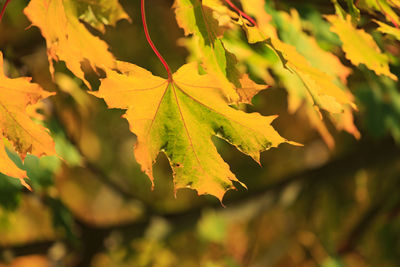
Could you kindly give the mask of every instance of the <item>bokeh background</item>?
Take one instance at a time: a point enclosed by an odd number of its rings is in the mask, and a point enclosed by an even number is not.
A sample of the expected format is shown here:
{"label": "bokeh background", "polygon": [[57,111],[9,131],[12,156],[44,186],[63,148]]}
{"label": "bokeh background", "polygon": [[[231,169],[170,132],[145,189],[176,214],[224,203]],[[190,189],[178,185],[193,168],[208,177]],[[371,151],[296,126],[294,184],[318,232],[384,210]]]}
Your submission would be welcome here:
{"label": "bokeh background", "polygon": [[[45,42],[37,28],[31,27],[23,12],[28,0],[12,0],[0,25],[0,48],[4,55],[7,73],[9,77],[30,76],[46,90],[58,92],[41,108],[56,144],[57,150],[64,160],[48,156],[40,158],[28,156],[23,163],[13,151],[9,151],[15,162],[28,172],[33,192],[23,189],[18,180],[0,174],[0,266],[26,267],[63,266],[206,266],[319,266],[328,267],[351,266],[400,266],[400,92],[399,84],[363,68],[353,68],[337,48],[341,44],[321,15],[336,12],[329,0],[289,1],[272,1],[271,9],[285,12],[294,7],[298,12],[306,34],[313,33],[321,47],[340,56],[342,63],[353,69],[347,85],[355,96],[359,110],[354,114],[356,125],[361,133],[359,140],[327,123],[337,145],[331,150],[310,125],[304,108],[289,114],[286,90],[278,83],[255,96],[252,109],[266,115],[279,114],[273,125],[283,137],[302,143],[304,148],[285,144],[261,154],[262,167],[227,143],[217,138],[213,139],[220,153],[240,180],[249,187],[227,192],[223,201],[225,208],[213,196],[199,196],[190,189],[179,190],[174,197],[171,169],[164,154],[160,154],[154,168],[156,186],[152,192],[149,179],[141,172],[133,154],[135,139],[122,115],[122,110],[108,110],[104,102],[88,94],[85,85],[68,71],[62,62],[57,63],[54,81],[49,73]],[[139,1],[120,0],[133,22],[121,21],[114,27],[107,27],[104,35],[87,25],[90,30],[108,43],[112,52],[118,59],[134,63],[164,77],[165,71],[146,41],[141,24]],[[171,0],[147,0],[147,20],[153,40],[173,70],[184,64],[191,55],[182,42],[183,32],[176,23]],[[400,43],[374,35],[383,50],[390,50],[392,57],[392,72],[399,76]],[[243,60],[240,64],[260,83],[255,63]],[[244,39],[243,33],[237,32],[232,36],[226,36],[227,42],[233,38]],[[99,85],[98,77],[93,75],[91,83]],[[361,14],[369,18],[383,14]],[[280,35],[290,34],[282,27]]]}

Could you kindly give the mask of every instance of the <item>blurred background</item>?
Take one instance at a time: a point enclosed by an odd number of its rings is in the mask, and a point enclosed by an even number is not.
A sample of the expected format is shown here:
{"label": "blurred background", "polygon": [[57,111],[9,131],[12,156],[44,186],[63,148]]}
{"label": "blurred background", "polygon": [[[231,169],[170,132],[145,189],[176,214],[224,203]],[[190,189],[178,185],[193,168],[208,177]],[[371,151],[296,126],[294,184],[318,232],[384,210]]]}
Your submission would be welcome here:
{"label": "blurred background", "polygon": [[[283,137],[302,143],[304,148],[284,144],[261,154],[262,167],[227,143],[217,138],[212,140],[236,176],[249,187],[227,192],[223,200],[224,208],[214,196],[197,196],[195,191],[183,189],[174,194],[171,170],[165,155],[160,154],[154,167],[155,187],[152,192],[150,182],[134,159],[133,148],[136,138],[129,130],[128,123],[122,118],[123,110],[108,109],[103,101],[88,94],[85,85],[68,71],[63,62],[56,63],[54,81],[49,72],[45,42],[37,28],[31,27],[23,12],[28,0],[12,0],[0,25],[0,49],[4,55],[8,77],[30,76],[45,89],[58,92],[46,101],[42,111],[55,142],[57,151],[64,160],[49,156],[38,158],[29,155],[23,163],[13,151],[9,151],[13,160],[28,172],[33,192],[23,189],[18,180],[0,174],[0,266],[24,267],[65,266],[206,266],[321,266],[325,267],[354,266],[400,266],[400,85],[385,77],[380,77],[363,67],[353,68],[339,49],[341,43],[320,14],[334,14],[334,6],[327,0],[289,1],[271,1],[266,10],[274,16],[280,37],[287,43],[312,34],[322,49],[335,52],[345,66],[352,69],[347,84],[353,94],[359,110],[354,113],[356,125],[361,134],[359,141],[351,134],[339,130],[325,117],[326,126],[335,141],[335,148],[329,148],[310,122],[304,104],[294,112],[288,112],[288,93],[276,72],[266,76],[256,69],[267,69],[256,57],[247,57],[239,41],[245,42],[245,37],[239,29],[224,37],[228,48],[239,55],[240,67],[260,84],[271,78],[272,87],[256,95],[250,110],[266,115],[279,114],[273,125]],[[86,25],[89,30],[107,42],[117,59],[134,63],[165,78],[165,71],[146,41],[140,21],[140,1],[120,0],[133,22],[122,20],[114,27],[106,27],[105,35]],[[154,42],[174,71],[193,56],[176,21],[171,0],[148,1],[147,14],[149,29]],[[391,53],[392,72],[399,77],[400,42],[375,33],[374,37],[382,49]],[[297,10],[301,27],[298,33],[286,24],[279,24],[279,18],[293,13],[292,8]],[[268,54],[257,45],[245,47],[260,57],[268,59]],[[383,16],[378,12],[374,14],[361,14],[369,19]],[[99,86],[98,76],[93,75],[93,84]],[[371,27],[366,19],[365,28]]]}

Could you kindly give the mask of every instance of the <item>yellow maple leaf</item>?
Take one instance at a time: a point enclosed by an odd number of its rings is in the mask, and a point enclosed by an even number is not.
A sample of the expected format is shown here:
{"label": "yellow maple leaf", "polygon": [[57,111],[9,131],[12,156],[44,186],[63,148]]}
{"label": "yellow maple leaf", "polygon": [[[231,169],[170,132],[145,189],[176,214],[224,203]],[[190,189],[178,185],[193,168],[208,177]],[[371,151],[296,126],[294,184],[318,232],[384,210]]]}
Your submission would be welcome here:
{"label": "yellow maple leaf", "polygon": [[30,20],[34,26],[40,28],[42,34],[46,41],[51,72],[54,73],[52,65],[52,60],[59,61],[64,61],[66,65],[77,77],[81,79],[90,87],[89,83],[85,79],[82,64],[87,61],[93,69],[99,68],[114,67],[115,59],[113,55],[109,52],[107,44],[99,38],[91,34],[79,20],[76,6],[79,1],[71,0],[32,0],[25,9],[24,12]]}
{"label": "yellow maple leaf", "polygon": [[3,57],[0,51],[0,127],[1,131],[0,148],[0,172],[12,177],[19,178],[25,186],[29,187],[23,180],[26,176],[25,172],[17,167],[9,158],[5,149],[5,138],[11,143],[23,160],[27,153],[38,156],[55,154],[54,143],[46,128],[34,122],[29,116],[26,108],[53,94],[43,90],[39,85],[30,82],[30,78],[25,77],[21,78],[11,79],[4,75],[3,68]]}
{"label": "yellow maple leaf", "polygon": [[268,88],[270,86],[257,84],[249,78],[249,75],[245,74],[240,78],[240,87],[236,88],[236,90],[238,94],[240,99],[239,102],[241,103],[252,104],[251,101],[255,95],[259,93],[259,92]]}
{"label": "yellow maple leaf", "polygon": [[[344,82],[351,71],[342,65],[337,57],[331,53],[322,50],[314,39],[303,32],[299,15],[295,10],[291,10],[291,14],[276,11],[275,16],[279,16],[284,28],[282,31],[294,44],[282,41],[278,36],[277,29],[272,26],[272,17],[265,10],[263,0],[252,0],[250,1],[242,1],[243,9],[257,19],[257,25],[251,25],[245,22],[239,23],[246,33],[249,43],[262,43],[268,48],[272,50],[280,60],[278,64],[264,61],[270,60],[257,57],[258,61],[263,63],[258,65],[272,68],[288,92],[289,111],[293,113],[305,102],[306,113],[312,126],[317,129],[329,147],[333,147],[334,141],[325,125],[320,111],[324,110],[331,114],[337,128],[346,130],[358,138],[360,134],[352,122],[351,109],[356,109],[352,95],[347,88],[342,89],[339,85],[338,79]],[[256,53],[247,48],[247,52],[235,53],[241,56],[250,57]]]}
{"label": "yellow maple leaf", "polygon": [[347,58],[356,66],[362,63],[368,68],[374,71],[378,75],[384,74],[394,80],[398,80],[396,76],[390,72],[389,65],[389,59],[387,55],[383,54],[371,36],[361,29],[356,29],[352,24],[350,15],[347,15],[346,19],[343,19],[335,15],[324,16],[331,24],[331,31],[335,32],[339,37],[343,44],[342,48],[345,53]]}
{"label": "yellow maple leaf", "polygon": [[398,28],[396,28],[382,22],[376,20],[372,20],[379,25],[378,29],[377,30],[383,33],[388,34],[394,37],[399,41],[400,41],[400,29]]}

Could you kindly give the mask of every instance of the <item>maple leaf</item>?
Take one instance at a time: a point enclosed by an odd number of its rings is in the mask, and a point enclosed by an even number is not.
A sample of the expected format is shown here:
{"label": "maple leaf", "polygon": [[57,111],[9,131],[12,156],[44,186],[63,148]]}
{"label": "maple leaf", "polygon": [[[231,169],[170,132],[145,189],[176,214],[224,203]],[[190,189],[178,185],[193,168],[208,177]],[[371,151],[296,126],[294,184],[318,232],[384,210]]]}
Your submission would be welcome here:
{"label": "maple leaf", "polygon": [[239,96],[240,102],[241,103],[252,104],[251,101],[255,95],[259,93],[259,92],[268,88],[269,86],[257,84],[249,78],[249,75],[245,74],[240,78],[240,87],[236,88],[236,90]]}
{"label": "maple leaf", "polygon": [[243,30],[245,30],[247,36],[250,43],[255,43],[261,40],[265,40],[266,36],[276,38],[274,37],[278,37],[277,30],[271,23],[272,21],[272,16],[265,11],[265,7],[266,5],[265,0],[252,0],[248,1],[241,1],[242,7],[243,5],[243,10],[250,14],[254,16],[257,22],[257,26],[248,27],[248,23],[241,23]]}
{"label": "maple leaf", "polygon": [[[271,63],[269,58],[258,58],[257,61],[269,61],[262,64],[273,69],[288,92],[289,104],[288,108],[290,112],[296,112],[302,103],[306,103],[307,115],[313,127],[317,129],[329,147],[334,147],[334,141],[322,120],[321,110],[325,110],[334,115],[333,121],[338,129],[344,129],[359,139],[360,135],[354,124],[350,123],[353,118],[350,110],[357,107],[352,101],[353,97],[348,90],[343,90],[339,85],[338,77],[344,82],[350,71],[340,63],[337,57],[319,48],[315,40],[302,32],[299,16],[294,10],[290,17],[287,13],[271,11],[271,15],[264,10],[262,1],[258,0],[242,1],[244,9],[252,12],[256,19],[261,19],[262,25],[251,25],[244,21],[240,24],[246,33],[249,43],[261,43],[277,57],[281,64]],[[278,28],[280,34],[288,42],[283,42],[278,36]],[[272,22],[278,23],[277,29],[271,26]],[[236,53],[247,56],[248,52]],[[263,33],[264,28],[270,35]],[[303,47],[312,47],[312,49],[307,49]]]}
{"label": "maple leaf", "polygon": [[[256,84],[245,74],[241,74],[237,69],[236,65],[237,61],[235,56],[231,53],[227,51],[221,38],[225,29],[237,23],[227,22],[228,19],[239,20],[239,23],[246,23],[236,13],[231,11],[218,0],[207,0],[203,1],[195,0],[175,0],[174,5],[177,21],[179,26],[184,29],[185,35],[193,35],[194,41],[186,42],[187,48],[197,54],[197,60],[202,61],[206,72],[210,72],[218,78],[223,85],[226,95],[231,102],[236,102],[249,103],[253,96],[261,90],[265,89]],[[244,27],[251,30],[254,27]],[[217,16],[212,16],[215,12]],[[237,96],[241,97],[238,100]]]}
{"label": "maple leaf", "polygon": [[388,34],[394,37],[399,41],[400,41],[400,29],[391,26],[376,20],[372,20],[379,25],[378,29],[377,30],[383,33]]}
{"label": "maple leaf", "polygon": [[396,25],[396,27],[400,25],[400,18],[397,14],[397,12],[392,8],[400,8],[400,2],[397,0],[365,0],[360,3],[364,9],[366,11],[373,14],[373,10],[380,12],[385,16],[386,20]]}
{"label": "maple leaf", "polygon": [[[226,83],[223,87],[228,89],[224,92],[231,102],[238,102],[237,94],[234,90],[235,86],[240,87],[240,74],[236,67],[236,57],[225,48],[221,38],[225,28],[220,26],[218,20],[213,15],[213,10],[203,2],[209,2],[211,7],[220,7],[216,1],[184,0],[175,0],[173,7],[175,11],[177,23],[183,29],[186,36],[193,35],[194,43],[200,48],[196,49],[202,54],[199,57],[206,71],[211,72],[219,79],[220,83]],[[224,9],[226,13],[230,9]]]}
{"label": "maple leaf", "polygon": [[312,66],[326,73],[334,78],[339,77],[341,82],[346,83],[347,78],[352,71],[340,62],[339,58],[332,53],[324,50],[318,45],[317,40],[303,31],[302,22],[299,14],[295,9],[291,9],[290,14],[285,12],[277,12],[274,16],[274,20],[277,24],[277,28],[279,29],[281,39],[286,43],[295,46],[297,51],[308,60]]}
{"label": "maple leaf", "polygon": [[188,49],[198,54],[196,59],[201,62],[206,72],[212,73],[219,81],[222,85],[223,90],[230,102],[235,103],[249,103],[253,96],[265,88],[258,85],[245,74],[241,74],[237,68],[237,61],[236,56],[228,51],[225,47],[222,38],[224,31],[234,25],[231,20],[232,17],[239,19],[236,13],[231,11],[218,0],[206,0],[202,1],[196,0],[175,0],[174,7],[178,24],[184,31],[186,36],[192,35],[192,40],[186,42]]}
{"label": "maple leaf", "polygon": [[124,116],[129,122],[131,131],[137,135],[137,143],[134,151],[136,159],[141,165],[143,171],[153,180],[152,166],[161,150],[168,158],[173,171],[175,189],[184,188],[189,188],[197,190],[198,194],[211,194],[222,200],[223,196],[227,190],[235,188],[233,182],[238,180],[221,157],[212,141],[211,136],[217,136],[236,146],[240,151],[250,156],[258,162],[260,152],[288,141],[280,136],[270,124],[277,116],[264,117],[257,113],[246,113],[232,108],[223,92],[219,79],[210,74],[199,75],[196,63],[187,64],[183,66],[175,73],[170,81],[154,76],[150,72],[132,64],[120,63],[118,69],[121,73],[111,70],[106,70],[107,78],[103,79],[99,91],[90,93],[105,100],[109,108],[115,108],[128,109]]}
{"label": "maple leaf", "polygon": [[[356,107],[351,102],[352,96],[349,90],[345,85],[347,81],[347,77],[351,72],[349,68],[345,67],[335,55],[320,48],[315,39],[303,32],[300,17],[297,11],[292,9],[289,14],[285,12],[274,12],[273,17],[278,27],[280,37],[288,44],[295,46],[298,53],[305,58],[312,67],[328,75],[320,76],[333,86],[326,87],[331,89],[322,91],[324,100],[315,99],[315,96],[310,98],[305,94],[299,95],[300,92],[308,92],[307,86],[310,87],[303,77],[309,74],[298,72],[298,77],[286,70],[279,71],[289,92],[289,111],[293,112],[298,109],[301,99],[307,102],[307,113],[311,123],[321,134],[327,144],[333,147],[333,139],[321,119],[316,119],[323,116],[319,113],[319,108],[329,111],[329,115],[334,123],[335,127],[339,130],[344,130],[350,133],[356,138],[360,138],[360,134],[353,122],[352,108]],[[275,65],[274,69],[276,70],[283,67]],[[320,84],[320,89],[324,87],[322,83],[316,82]],[[335,101],[340,98],[344,101]],[[347,94],[347,100],[343,94]],[[289,58],[288,65],[291,65]],[[332,101],[332,96],[336,99]],[[292,80],[298,80],[297,82]]]}
{"label": "maple leaf", "polygon": [[6,145],[5,140],[9,140],[23,160],[28,152],[29,153],[39,157],[43,155],[50,155],[55,154],[54,142],[44,127],[34,122],[28,115],[27,108],[42,99],[52,95],[52,93],[46,92],[38,85],[30,82],[30,78],[21,78],[11,79],[4,75],[3,68],[3,57],[0,51],[0,127],[1,131],[0,148],[0,172],[12,177],[19,178],[22,184],[29,188],[23,179],[27,177],[25,172],[17,167],[9,158],[5,149]]}
{"label": "maple leaf", "polygon": [[[333,148],[334,142],[327,130],[321,130],[326,127],[322,123],[322,117],[320,114],[320,109],[328,111],[331,114],[336,114],[345,113],[345,110],[349,107],[355,109],[356,107],[352,100],[353,98],[351,93],[340,88],[335,82],[335,78],[311,65],[311,64],[307,59],[297,52],[296,48],[282,42],[278,39],[274,39],[272,42],[274,48],[281,52],[283,57],[286,61],[286,67],[290,69],[282,68],[282,75],[287,78],[283,78],[288,82],[286,87],[290,92],[295,92],[292,96],[299,95],[299,90],[303,94],[303,98],[308,104],[310,109],[308,113],[310,117],[311,112],[316,112],[320,120],[310,119],[315,122],[312,124],[319,130],[326,143]],[[359,138],[359,134],[352,126],[350,131],[355,137]],[[295,111],[294,107],[291,111]],[[298,80],[295,82],[292,80]]]}
{"label": "maple leaf", "polygon": [[[51,73],[55,73],[52,64],[52,60],[59,61],[65,61],[67,68],[71,70],[76,76],[84,81],[89,88],[89,84],[85,79],[81,64],[87,61],[93,69],[99,68],[114,67],[115,61],[114,57],[108,50],[108,45],[99,38],[91,34],[79,20],[78,8],[82,9],[83,4],[87,9],[92,5],[88,5],[88,1],[66,0],[32,0],[25,9],[24,12],[30,20],[34,26],[40,28],[42,34],[46,41]],[[115,19],[126,17],[118,7],[115,15],[108,15],[111,24]],[[90,24],[91,22],[86,14],[81,14]],[[94,23],[96,27],[101,29],[98,23]],[[96,9],[94,6],[91,10]],[[99,4],[103,3],[100,0]]]}
{"label": "maple leaf", "polygon": [[75,2],[76,7],[79,18],[83,20],[95,28],[103,33],[105,32],[105,25],[111,26],[115,26],[118,21],[124,19],[130,21],[129,16],[125,12],[122,7],[117,0],[95,0],[97,1],[89,0],[80,0]]}
{"label": "maple leaf", "polygon": [[382,53],[377,45],[371,36],[361,29],[357,29],[352,25],[350,16],[349,15],[344,19],[334,15],[328,15],[330,16],[325,16],[331,24],[331,31],[335,32],[340,38],[343,44],[342,48],[345,53],[347,58],[356,66],[362,63],[368,68],[374,71],[378,75],[384,74],[394,80],[398,80],[396,76],[390,72],[389,65],[389,59],[387,55]]}

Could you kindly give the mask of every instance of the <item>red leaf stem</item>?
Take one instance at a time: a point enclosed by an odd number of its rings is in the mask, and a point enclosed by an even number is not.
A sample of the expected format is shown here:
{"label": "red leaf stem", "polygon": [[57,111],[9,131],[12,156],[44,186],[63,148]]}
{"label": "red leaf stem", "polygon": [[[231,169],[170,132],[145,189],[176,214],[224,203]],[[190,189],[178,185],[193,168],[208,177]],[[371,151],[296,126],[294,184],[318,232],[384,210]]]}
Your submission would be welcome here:
{"label": "red leaf stem", "polygon": [[171,82],[172,82],[172,74],[170,68],[167,63],[163,57],[157,49],[154,44],[149,34],[149,33],[146,20],[145,9],[145,0],[141,0],[141,13],[143,26],[147,41],[156,55],[164,66],[168,74],[168,81]]}
{"label": "red leaf stem", "polygon": [[5,12],[7,6],[11,0],[6,0],[6,2],[4,4],[0,13],[0,22]]}
{"label": "red leaf stem", "polygon": [[225,0],[225,2],[241,15],[241,16],[245,18],[253,24],[253,26],[257,26],[257,24],[255,20],[248,15],[242,11],[229,0]]}

